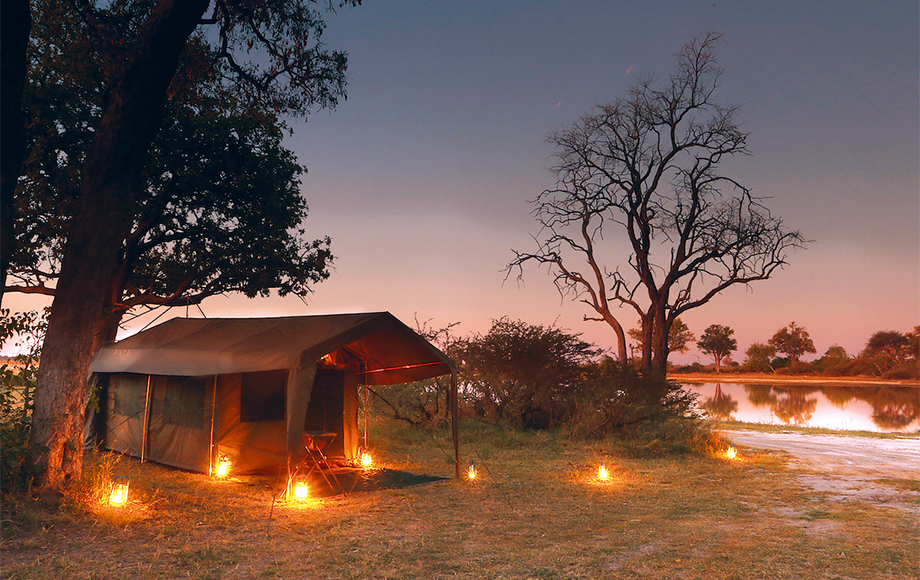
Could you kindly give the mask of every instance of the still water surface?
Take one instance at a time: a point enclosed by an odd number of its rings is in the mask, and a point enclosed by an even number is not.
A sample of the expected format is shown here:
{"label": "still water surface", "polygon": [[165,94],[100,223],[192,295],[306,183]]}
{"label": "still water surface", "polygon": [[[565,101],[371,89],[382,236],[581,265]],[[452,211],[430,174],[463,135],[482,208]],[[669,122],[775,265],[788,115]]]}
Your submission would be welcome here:
{"label": "still water surface", "polygon": [[699,395],[697,405],[711,418],[757,423],[850,430],[915,433],[920,432],[920,387],[882,386],[838,386],[774,384],[702,383],[683,383],[684,388]]}

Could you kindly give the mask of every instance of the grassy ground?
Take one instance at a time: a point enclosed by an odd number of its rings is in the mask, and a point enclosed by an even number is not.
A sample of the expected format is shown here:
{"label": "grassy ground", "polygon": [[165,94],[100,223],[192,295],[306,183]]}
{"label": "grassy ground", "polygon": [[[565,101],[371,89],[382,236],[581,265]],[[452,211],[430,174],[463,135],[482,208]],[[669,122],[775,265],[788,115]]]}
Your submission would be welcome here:
{"label": "grassy ground", "polygon": [[[569,443],[553,435],[507,433],[472,424],[462,430],[464,463],[474,458],[481,468],[479,481],[454,480],[397,490],[358,493],[314,502],[301,509],[273,503],[273,490],[261,485],[209,481],[207,477],[121,458],[113,471],[131,475],[131,504],[124,511],[98,506],[87,496],[64,497],[63,507],[42,507],[42,503],[18,498],[3,498],[2,577],[22,579],[183,578],[420,578],[707,578],[843,578],[914,579],[920,571],[917,509],[895,509],[854,501],[840,502],[814,490],[802,488],[777,455],[747,455],[737,461],[687,456],[664,459],[630,459],[619,456],[613,443]],[[438,475],[451,475],[445,434],[436,440],[422,432],[379,425],[377,458],[391,467]],[[609,484],[595,481],[596,465],[604,459],[614,474]]]}

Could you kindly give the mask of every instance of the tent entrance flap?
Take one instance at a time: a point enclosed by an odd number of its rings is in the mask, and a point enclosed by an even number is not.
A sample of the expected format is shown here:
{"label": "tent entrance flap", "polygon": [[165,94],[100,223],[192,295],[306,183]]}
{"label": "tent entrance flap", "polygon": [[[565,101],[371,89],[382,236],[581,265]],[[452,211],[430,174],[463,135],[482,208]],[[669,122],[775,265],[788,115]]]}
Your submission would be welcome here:
{"label": "tent entrance flap", "polygon": [[318,368],[316,372],[310,398],[305,417],[303,430],[309,432],[316,432],[335,433],[336,437],[327,445],[323,452],[327,457],[344,457],[344,406],[345,370]]}

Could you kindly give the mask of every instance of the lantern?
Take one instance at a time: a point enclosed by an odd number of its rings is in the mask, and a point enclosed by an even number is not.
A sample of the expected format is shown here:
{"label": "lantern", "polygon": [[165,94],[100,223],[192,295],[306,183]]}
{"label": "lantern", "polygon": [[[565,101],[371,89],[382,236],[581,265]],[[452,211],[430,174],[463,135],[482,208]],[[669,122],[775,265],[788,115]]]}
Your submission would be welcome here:
{"label": "lantern", "polygon": [[737,452],[734,446],[729,446],[726,452],[726,457],[731,460],[735,460],[737,456]]}
{"label": "lantern", "polygon": [[474,461],[471,461],[467,471],[467,476],[470,481],[477,479],[477,471],[476,466]]}
{"label": "lantern", "polygon": [[219,479],[225,478],[229,473],[232,462],[231,458],[227,455],[222,455],[218,460],[214,473],[215,477]]}
{"label": "lantern", "polygon": [[119,507],[126,505],[128,497],[129,481],[129,476],[116,476],[113,480],[112,488],[108,500],[109,505]]}
{"label": "lantern", "polygon": [[308,499],[308,486],[307,477],[303,475],[296,477],[293,483],[292,494],[293,500],[296,502],[302,502]]}
{"label": "lantern", "polygon": [[364,469],[369,469],[373,466],[372,458],[369,452],[363,451],[360,455],[360,461],[359,459],[360,466]]}
{"label": "lantern", "polygon": [[598,468],[598,472],[597,477],[598,480],[604,482],[609,481],[610,476],[605,464],[601,463]]}

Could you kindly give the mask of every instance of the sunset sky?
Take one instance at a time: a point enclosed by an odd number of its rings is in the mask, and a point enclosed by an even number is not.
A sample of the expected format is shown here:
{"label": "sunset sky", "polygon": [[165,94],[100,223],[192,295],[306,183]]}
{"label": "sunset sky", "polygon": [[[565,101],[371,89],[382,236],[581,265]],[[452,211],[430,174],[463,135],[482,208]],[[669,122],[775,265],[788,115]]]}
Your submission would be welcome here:
{"label": "sunset sky", "polygon": [[[349,52],[348,97],[335,111],[315,113],[305,122],[294,122],[288,145],[310,169],[301,187],[311,209],[306,228],[312,237],[331,235],[337,268],[305,304],[297,299],[212,298],[202,305],[208,317],[282,315],[387,310],[411,325],[414,317],[438,327],[459,321],[456,333],[487,332],[492,319],[503,316],[568,329],[605,348],[615,348],[613,332],[599,323],[582,321],[587,307],[559,297],[546,270],[526,269],[523,283],[504,279],[512,248],[530,250],[537,230],[527,202],[554,183],[548,133],[571,125],[594,105],[613,101],[644,75],[668,76],[681,45],[709,30],[724,33],[718,59],[725,69],[717,99],[738,106],[752,155],[725,165],[724,172],[750,187],[786,225],[814,241],[771,280],[733,289],[682,318],[698,336],[713,322],[733,327],[739,343],[738,361],[750,342],[764,342],[792,320],[808,329],[820,355],[835,342],[854,355],[877,329],[908,330],[920,323],[920,168],[918,82],[920,11],[916,0],[799,2],[665,1],[530,1],[366,0],[364,6],[342,9],[327,18],[326,44]],[[614,267],[627,261],[614,234],[607,236]],[[708,361],[695,350],[671,358],[676,362]],[[636,326],[635,313],[621,310],[625,327]]]}

